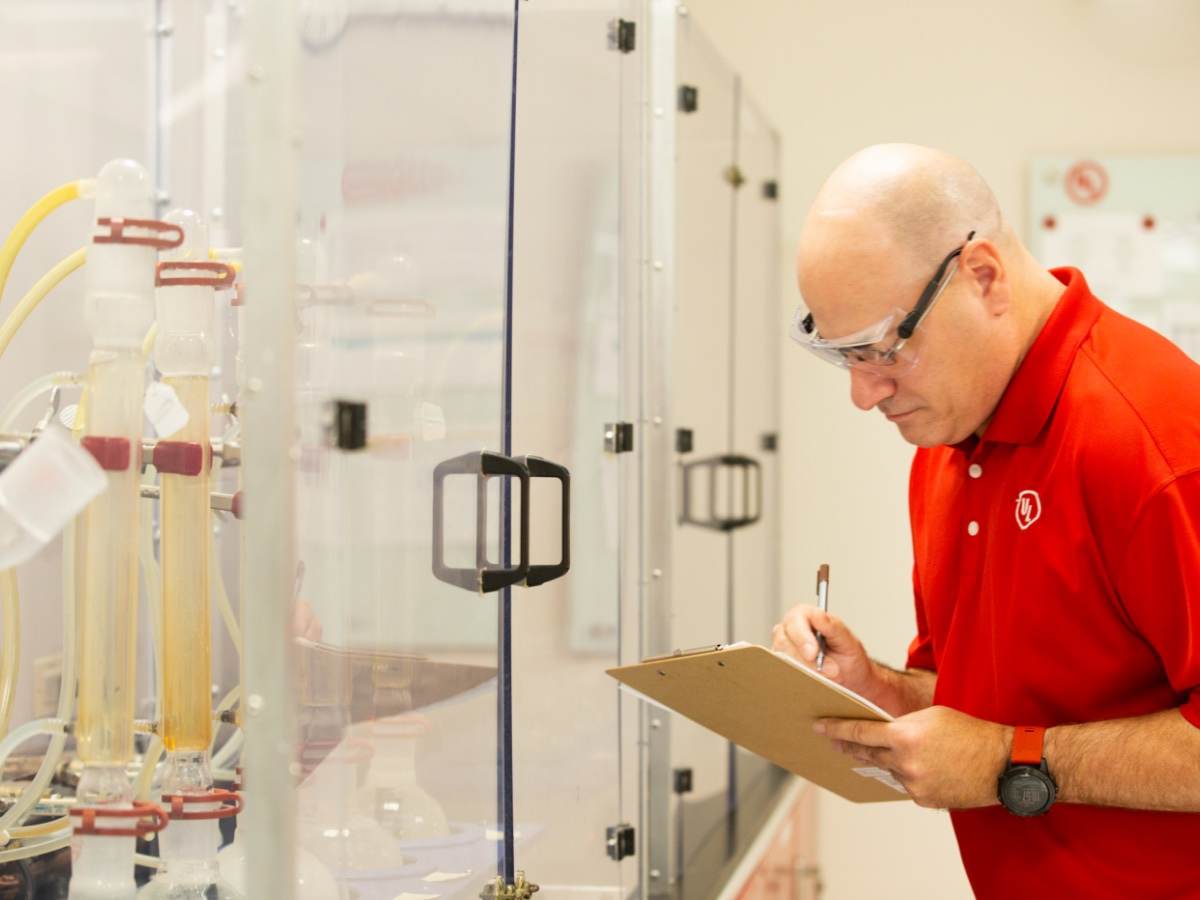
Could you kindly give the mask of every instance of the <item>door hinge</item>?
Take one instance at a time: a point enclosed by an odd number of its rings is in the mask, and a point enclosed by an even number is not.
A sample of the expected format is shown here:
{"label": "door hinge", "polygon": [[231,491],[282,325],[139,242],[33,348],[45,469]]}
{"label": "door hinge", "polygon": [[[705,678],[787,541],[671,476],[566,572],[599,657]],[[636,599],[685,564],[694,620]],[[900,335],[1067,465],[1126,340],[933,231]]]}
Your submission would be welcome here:
{"label": "door hinge", "polygon": [[623,53],[629,53],[634,51],[636,47],[636,23],[632,21],[623,19],[616,19],[609,22],[608,38],[610,50],[618,50]]}
{"label": "door hinge", "polygon": [[697,111],[698,107],[698,88],[694,86],[685,84],[680,84],[678,92],[678,107],[681,112],[686,113],[693,113]]}
{"label": "door hinge", "polygon": [[778,433],[764,433],[761,437],[761,449],[765,452],[776,452],[778,448]]}
{"label": "door hinge", "polygon": [[778,181],[774,180],[768,180],[763,182],[762,190],[764,199],[773,200],[778,199],[779,191]]}
{"label": "door hinge", "polygon": [[634,428],[633,423],[625,422],[605,423],[604,440],[604,445],[606,452],[615,453],[631,452],[634,447]]}
{"label": "door hinge", "polygon": [[676,452],[682,454],[691,452],[694,444],[694,438],[692,429],[683,429],[681,428],[676,430],[675,445]]}
{"label": "door hinge", "polygon": [[527,900],[540,890],[540,886],[528,882],[524,872],[517,871],[515,884],[507,885],[499,875],[484,887],[479,896],[483,900]]}
{"label": "door hinge", "polygon": [[692,792],[693,788],[693,771],[689,768],[673,769],[673,792],[680,795]]}
{"label": "door hinge", "polygon": [[613,860],[618,861],[636,855],[635,827],[627,823],[622,824],[608,827],[606,831],[606,847],[608,856]]}
{"label": "door hinge", "polygon": [[363,450],[367,443],[367,405],[361,402],[334,400],[326,406],[326,434],[330,445],[342,450]]}
{"label": "door hinge", "polygon": [[735,164],[731,164],[725,169],[724,174],[725,180],[736,189],[741,187],[745,182],[745,177],[741,169]]}

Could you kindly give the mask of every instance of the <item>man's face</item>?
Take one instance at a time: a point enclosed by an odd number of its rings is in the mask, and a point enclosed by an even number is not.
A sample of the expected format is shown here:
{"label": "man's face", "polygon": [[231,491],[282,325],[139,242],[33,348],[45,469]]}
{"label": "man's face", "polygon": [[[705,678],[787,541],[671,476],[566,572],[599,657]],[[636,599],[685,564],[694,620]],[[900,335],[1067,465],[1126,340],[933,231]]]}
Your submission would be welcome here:
{"label": "man's face", "polygon": [[[849,370],[851,400],[862,410],[879,409],[909,443],[925,447],[959,442],[983,425],[998,401],[1008,378],[999,354],[988,351],[993,346],[995,325],[985,308],[974,271],[966,264],[956,269],[937,300],[902,350],[916,362],[898,375],[885,370],[856,367]],[[862,248],[823,253],[821,247],[802,247],[799,269],[801,291],[822,337],[833,340],[876,324],[896,310],[911,311],[941,260],[933,259],[925,266],[902,262],[906,255],[877,242],[858,245]],[[897,340],[898,319],[879,346],[887,347]]]}

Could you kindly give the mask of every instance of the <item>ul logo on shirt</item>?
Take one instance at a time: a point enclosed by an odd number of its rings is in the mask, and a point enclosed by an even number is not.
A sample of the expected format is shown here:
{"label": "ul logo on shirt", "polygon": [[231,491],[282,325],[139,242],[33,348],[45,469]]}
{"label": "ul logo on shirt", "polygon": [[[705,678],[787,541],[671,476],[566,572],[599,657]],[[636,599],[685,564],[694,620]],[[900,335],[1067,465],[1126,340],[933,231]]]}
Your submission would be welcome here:
{"label": "ul logo on shirt", "polygon": [[1042,507],[1039,495],[1035,490],[1022,490],[1016,499],[1015,504],[1015,515],[1017,523],[1022,530],[1028,529],[1041,515]]}

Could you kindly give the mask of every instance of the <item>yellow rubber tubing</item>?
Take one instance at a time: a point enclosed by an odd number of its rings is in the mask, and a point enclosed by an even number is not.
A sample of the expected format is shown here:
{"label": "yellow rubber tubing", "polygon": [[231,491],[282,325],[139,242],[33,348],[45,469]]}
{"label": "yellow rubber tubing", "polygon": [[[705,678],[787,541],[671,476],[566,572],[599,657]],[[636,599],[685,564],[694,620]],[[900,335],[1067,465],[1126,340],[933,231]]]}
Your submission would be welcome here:
{"label": "yellow rubber tubing", "polygon": [[0,327],[0,357],[4,353],[24,322],[46,295],[69,275],[83,265],[86,260],[86,247],[82,247],[58,263],[37,282],[21,300]]}
{"label": "yellow rubber tubing", "polygon": [[50,191],[33,204],[19,219],[0,249],[0,299],[2,297],[11,269],[23,245],[40,222],[56,209],[73,200],[90,193],[95,182],[91,180],[79,180],[62,185]]}

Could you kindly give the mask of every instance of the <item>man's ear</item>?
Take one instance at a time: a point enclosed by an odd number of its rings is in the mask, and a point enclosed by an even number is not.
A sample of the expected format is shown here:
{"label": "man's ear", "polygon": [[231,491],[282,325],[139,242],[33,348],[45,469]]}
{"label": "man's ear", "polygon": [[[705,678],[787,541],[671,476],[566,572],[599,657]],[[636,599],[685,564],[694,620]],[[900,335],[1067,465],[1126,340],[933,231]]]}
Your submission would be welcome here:
{"label": "man's ear", "polygon": [[1006,270],[997,248],[992,242],[984,240],[972,244],[965,249],[960,259],[960,265],[964,270],[964,274],[972,280],[988,314],[997,317],[1004,315],[1011,307],[1011,298]]}

